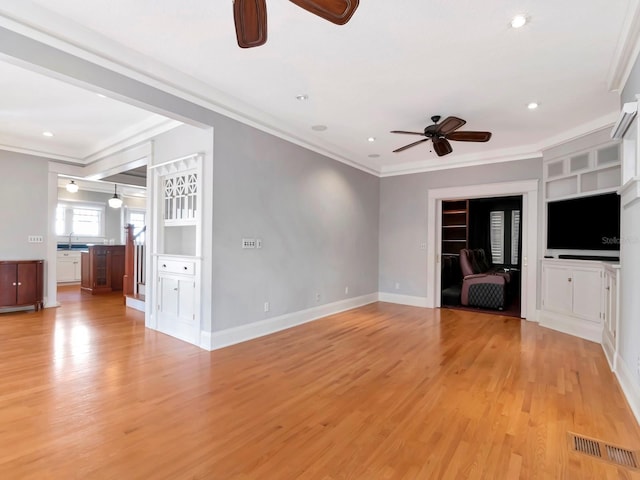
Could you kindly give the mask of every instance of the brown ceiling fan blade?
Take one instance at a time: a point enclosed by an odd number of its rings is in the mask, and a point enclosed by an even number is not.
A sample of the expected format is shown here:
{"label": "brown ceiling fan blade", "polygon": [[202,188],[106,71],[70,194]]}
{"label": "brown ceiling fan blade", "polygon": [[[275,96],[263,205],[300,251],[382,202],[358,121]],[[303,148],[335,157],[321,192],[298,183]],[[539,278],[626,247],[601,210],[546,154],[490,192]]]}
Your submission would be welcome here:
{"label": "brown ceiling fan blade", "polygon": [[267,21],[266,0],[234,0],[234,16],[237,40],[238,44],[241,48],[247,48],[256,47],[264,44],[267,39]]}
{"label": "brown ceiling fan blade", "polygon": [[402,134],[419,135],[424,136],[424,134],[423,132],[419,132],[401,131],[392,131],[389,133]]}
{"label": "brown ceiling fan blade", "polygon": [[449,140],[468,142],[485,142],[489,141],[492,135],[491,132],[473,131],[459,131],[448,134],[444,136]]}
{"label": "brown ceiling fan blade", "polygon": [[437,125],[436,132],[444,135],[454,131],[463,126],[466,122],[466,121],[457,117],[450,116]]}
{"label": "brown ceiling fan blade", "polygon": [[308,11],[337,25],[344,25],[349,21],[359,5],[359,0],[290,0],[291,2]]}
{"label": "brown ceiling fan blade", "polygon": [[444,138],[434,138],[433,141],[434,149],[437,155],[441,157],[448,154],[452,152],[452,148],[449,142]]}
{"label": "brown ceiling fan blade", "polygon": [[429,140],[430,139],[426,138],[421,140],[420,140],[404,146],[397,149],[393,151],[393,153],[397,153],[405,150],[412,147]]}

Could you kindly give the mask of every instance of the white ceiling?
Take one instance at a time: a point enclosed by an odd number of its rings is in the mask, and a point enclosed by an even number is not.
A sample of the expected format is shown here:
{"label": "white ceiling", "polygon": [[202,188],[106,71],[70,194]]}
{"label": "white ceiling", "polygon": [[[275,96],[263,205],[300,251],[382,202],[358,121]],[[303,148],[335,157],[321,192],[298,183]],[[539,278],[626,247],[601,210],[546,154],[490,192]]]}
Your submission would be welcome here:
{"label": "white ceiling", "polygon": [[[142,54],[150,63],[127,65],[175,86],[172,69],[195,78],[210,88],[207,100],[223,105],[233,100],[235,110],[243,104],[264,113],[264,125],[381,173],[467,162],[489,161],[538,155],[541,148],[555,141],[604,126],[615,118],[619,107],[619,94],[609,91],[608,80],[615,65],[626,20],[637,5],[637,0],[537,0],[492,0],[484,3],[472,0],[363,0],[349,24],[337,27],[284,0],[268,0],[269,38],[265,46],[247,50],[237,48],[233,27],[232,1],[204,0],[58,0],[54,1],[37,0],[29,8],[44,8],[28,19],[30,25],[99,53],[104,40],[119,42],[121,64]],[[11,141],[39,140],[34,144],[41,150],[52,144],[64,155],[84,156],[101,137],[114,137],[114,126],[132,125],[145,119],[145,113],[111,102],[108,110],[94,94],[58,90],[51,96],[33,80],[2,80],[3,90],[19,92],[12,106],[21,122],[0,118],[0,143],[5,143],[6,129],[13,129]],[[391,151],[413,141],[414,137],[389,134],[390,129],[422,131],[433,114],[460,116],[469,122],[463,129],[493,131],[493,138],[486,144],[453,142],[454,153],[440,159],[424,144],[395,155]],[[37,136],[43,128],[54,130],[45,120],[56,121],[59,128],[70,126],[69,135],[47,143]],[[519,31],[509,28],[510,17],[524,11],[532,21]],[[525,107],[531,101],[540,102],[540,109],[531,112]],[[312,131],[311,126],[321,124],[329,127],[325,132]],[[78,115],[98,120],[78,125]],[[11,66],[5,76],[25,75]],[[40,93],[33,100],[27,92],[30,86]],[[301,103],[295,96],[307,93],[309,100]]]}
{"label": "white ceiling", "polygon": [[[10,150],[44,154],[53,158],[78,163],[85,159],[129,138],[138,132],[166,122],[166,118],[109,98],[101,98],[97,94],[7,63],[0,62],[0,90],[2,97],[0,116],[0,148]],[[54,137],[46,137],[41,134],[46,131],[53,133]]]}

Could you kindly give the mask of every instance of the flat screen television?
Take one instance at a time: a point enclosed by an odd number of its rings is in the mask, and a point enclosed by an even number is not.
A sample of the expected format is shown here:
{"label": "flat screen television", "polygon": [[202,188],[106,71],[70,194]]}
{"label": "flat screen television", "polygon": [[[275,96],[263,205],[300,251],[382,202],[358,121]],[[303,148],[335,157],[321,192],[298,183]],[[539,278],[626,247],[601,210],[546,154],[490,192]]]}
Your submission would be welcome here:
{"label": "flat screen television", "polygon": [[620,250],[620,197],[615,193],[611,193],[548,203],[547,228],[547,249],[594,250]]}

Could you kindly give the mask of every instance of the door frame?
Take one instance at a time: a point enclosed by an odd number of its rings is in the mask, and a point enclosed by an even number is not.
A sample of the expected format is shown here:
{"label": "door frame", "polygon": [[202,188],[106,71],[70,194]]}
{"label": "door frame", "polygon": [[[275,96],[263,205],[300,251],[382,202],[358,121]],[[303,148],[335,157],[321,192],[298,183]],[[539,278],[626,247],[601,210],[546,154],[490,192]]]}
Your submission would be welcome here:
{"label": "door frame", "polygon": [[427,308],[437,308],[441,306],[440,290],[441,286],[440,264],[441,258],[441,242],[442,200],[496,197],[518,195],[522,195],[522,254],[521,277],[521,317],[532,320],[536,318],[536,312],[538,277],[538,225],[539,221],[538,204],[539,180],[533,180],[430,189],[428,193],[427,218]]}

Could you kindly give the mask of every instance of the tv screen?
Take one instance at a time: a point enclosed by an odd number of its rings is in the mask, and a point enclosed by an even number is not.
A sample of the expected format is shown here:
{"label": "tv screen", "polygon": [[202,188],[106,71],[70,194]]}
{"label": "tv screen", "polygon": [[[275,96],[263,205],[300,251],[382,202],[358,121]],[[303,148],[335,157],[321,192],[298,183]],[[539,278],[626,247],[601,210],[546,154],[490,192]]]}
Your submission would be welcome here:
{"label": "tv screen", "polygon": [[620,250],[620,198],[616,193],[611,193],[548,203],[547,230],[547,248],[554,249],[595,250]]}

